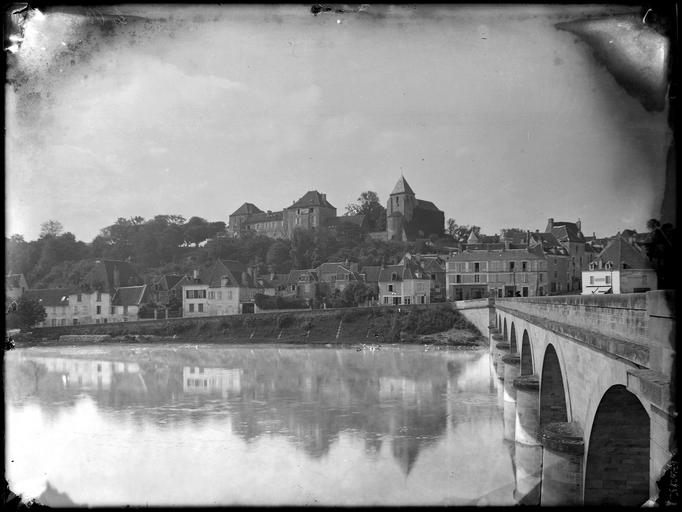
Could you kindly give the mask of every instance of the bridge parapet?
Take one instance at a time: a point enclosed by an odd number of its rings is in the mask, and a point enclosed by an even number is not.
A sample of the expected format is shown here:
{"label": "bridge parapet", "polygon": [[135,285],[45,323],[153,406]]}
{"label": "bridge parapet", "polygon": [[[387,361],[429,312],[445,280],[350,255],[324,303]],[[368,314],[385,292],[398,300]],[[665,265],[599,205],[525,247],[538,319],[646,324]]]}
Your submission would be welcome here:
{"label": "bridge parapet", "polygon": [[496,299],[496,306],[501,309],[517,311],[548,320],[567,324],[593,332],[601,333],[637,343],[647,343],[647,298],[645,292],[636,294],[608,295],[588,295],[518,298],[508,299]]}

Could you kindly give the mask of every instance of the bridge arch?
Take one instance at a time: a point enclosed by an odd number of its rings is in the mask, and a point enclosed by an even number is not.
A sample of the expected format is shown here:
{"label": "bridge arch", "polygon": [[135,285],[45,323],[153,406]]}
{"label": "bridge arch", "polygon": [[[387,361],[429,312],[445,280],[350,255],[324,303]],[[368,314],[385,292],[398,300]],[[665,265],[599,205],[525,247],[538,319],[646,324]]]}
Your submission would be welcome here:
{"label": "bridge arch", "polygon": [[592,426],[586,460],[584,501],[585,505],[604,504],[612,504],[630,506],[641,506],[649,497],[650,419],[640,400],[624,386],[619,384],[609,388],[600,401]]}
{"label": "bridge arch", "polygon": [[514,354],[518,353],[518,350],[515,329],[514,323],[512,320],[510,328],[510,354]]}
{"label": "bridge arch", "polygon": [[524,329],[522,337],[521,349],[520,353],[521,357],[520,367],[521,375],[531,375],[534,373],[533,368],[533,362],[532,357],[531,346],[529,336],[527,330]]}
{"label": "bridge arch", "polygon": [[504,341],[508,341],[509,340],[508,335],[507,324],[507,320],[505,316],[503,323],[503,339]]}
{"label": "bridge arch", "polygon": [[567,406],[563,375],[559,359],[554,346],[550,343],[546,348],[543,360],[540,384],[540,424],[545,425],[555,422],[568,422],[568,417]]}

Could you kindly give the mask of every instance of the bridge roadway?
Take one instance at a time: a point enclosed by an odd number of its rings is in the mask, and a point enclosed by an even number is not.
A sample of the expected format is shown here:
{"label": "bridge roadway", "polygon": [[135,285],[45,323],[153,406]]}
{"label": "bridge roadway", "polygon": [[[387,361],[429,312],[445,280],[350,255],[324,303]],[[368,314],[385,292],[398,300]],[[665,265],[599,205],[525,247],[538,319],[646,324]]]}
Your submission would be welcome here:
{"label": "bridge roadway", "polygon": [[454,302],[455,307],[483,333],[488,333],[491,354],[498,379],[503,380],[505,437],[515,445],[517,499],[524,504],[558,505],[605,504],[640,505],[659,496],[658,482],[676,450],[675,437],[676,412],[674,395],[675,323],[674,291],[661,290],[637,294],[484,299]]}

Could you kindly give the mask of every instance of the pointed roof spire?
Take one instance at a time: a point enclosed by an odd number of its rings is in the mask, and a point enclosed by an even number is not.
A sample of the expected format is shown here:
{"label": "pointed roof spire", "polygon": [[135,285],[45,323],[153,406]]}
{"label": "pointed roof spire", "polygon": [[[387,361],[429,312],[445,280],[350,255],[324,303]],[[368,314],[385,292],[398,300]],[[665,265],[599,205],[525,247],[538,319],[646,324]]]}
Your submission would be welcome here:
{"label": "pointed roof spire", "polygon": [[407,182],[401,172],[401,176],[390,195],[401,194],[408,194],[415,195],[409,184]]}

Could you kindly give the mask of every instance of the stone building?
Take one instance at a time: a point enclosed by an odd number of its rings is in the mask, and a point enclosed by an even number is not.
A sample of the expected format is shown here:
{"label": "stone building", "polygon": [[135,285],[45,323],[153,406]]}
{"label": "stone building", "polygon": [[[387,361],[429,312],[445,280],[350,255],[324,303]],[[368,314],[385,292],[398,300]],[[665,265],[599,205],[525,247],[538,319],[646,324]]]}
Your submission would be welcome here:
{"label": "stone building", "polygon": [[336,219],[336,208],[328,202],[325,194],[315,190],[308,192],[298,200],[292,201],[292,205],[279,211],[270,211],[264,212],[252,203],[245,203],[229,216],[228,231],[236,236],[245,232],[255,232],[273,238],[290,238],[295,229],[313,230],[320,227],[325,227],[332,219]]}
{"label": "stone building", "polygon": [[586,240],[581,230],[581,221],[574,222],[556,221],[549,217],[545,232],[551,233],[568,252],[569,259],[570,291],[580,291],[581,286],[582,272],[588,268],[592,255],[590,251],[586,251]]}
{"label": "stone building", "polygon": [[432,202],[423,200],[417,199],[414,192],[403,176],[401,176],[390,195],[387,204],[387,240],[410,241],[420,238],[427,238],[432,235],[441,236],[444,230],[444,212],[438,209]]}
{"label": "stone building", "polygon": [[657,289],[657,276],[643,251],[625,239],[621,236],[616,236],[596,257],[589,265],[589,269],[582,272],[582,294],[629,293],[639,293]]}

